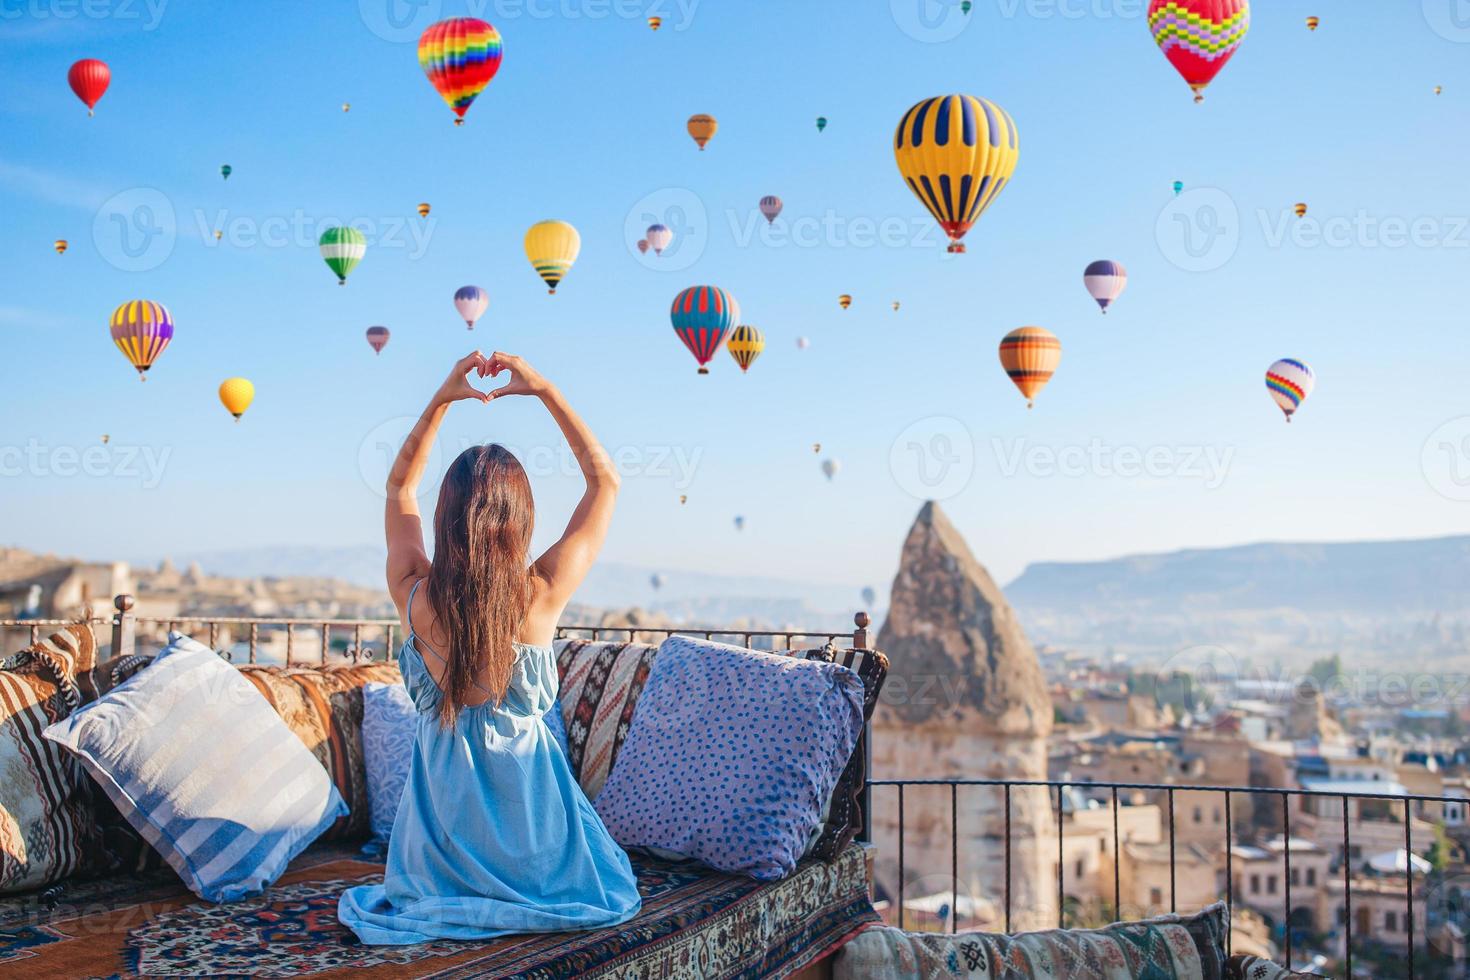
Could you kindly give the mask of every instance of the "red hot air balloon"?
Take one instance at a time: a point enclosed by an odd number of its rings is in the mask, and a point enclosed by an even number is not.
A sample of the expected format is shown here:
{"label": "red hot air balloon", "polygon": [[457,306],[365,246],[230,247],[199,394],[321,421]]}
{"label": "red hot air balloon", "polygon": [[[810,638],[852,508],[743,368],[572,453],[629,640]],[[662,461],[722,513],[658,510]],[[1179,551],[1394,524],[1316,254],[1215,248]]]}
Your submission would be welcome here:
{"label": "red hot air balloon", "polygon": [[78,98],[88,107],[89,116],[93,116],[95,106],[104,94],[110,83],[110,69],[105,62],[95,59],[85,59],[75,62],[70,68],[68,74],[69,85]]}
{"label": "red hot air balloon", "polygon": [[676,296],[671,309],[671,317],[675,332],[700,364],[698,374],[709,374],[707,366],[740,316],[739,306],[734,297],[719,287],[702,285],[687,288]]}

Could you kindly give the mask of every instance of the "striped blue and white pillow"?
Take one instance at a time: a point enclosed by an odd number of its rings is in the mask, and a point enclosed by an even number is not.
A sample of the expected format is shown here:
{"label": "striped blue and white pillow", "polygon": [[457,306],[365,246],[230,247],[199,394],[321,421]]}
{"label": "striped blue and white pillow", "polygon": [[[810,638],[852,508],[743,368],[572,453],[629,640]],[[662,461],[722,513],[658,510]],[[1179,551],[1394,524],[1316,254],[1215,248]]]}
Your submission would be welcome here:
{"label": "striped blue and white pillow", "polygon": [[193,892],[210,901],[230,901],[259,893],[283,872],[288,863],[348,809],[324,768],[251,684],[208,648],[175,631],[158,657],[145,669],[98,700],[45,729],[44,736],[72,750],[134,828],[166,859]]}

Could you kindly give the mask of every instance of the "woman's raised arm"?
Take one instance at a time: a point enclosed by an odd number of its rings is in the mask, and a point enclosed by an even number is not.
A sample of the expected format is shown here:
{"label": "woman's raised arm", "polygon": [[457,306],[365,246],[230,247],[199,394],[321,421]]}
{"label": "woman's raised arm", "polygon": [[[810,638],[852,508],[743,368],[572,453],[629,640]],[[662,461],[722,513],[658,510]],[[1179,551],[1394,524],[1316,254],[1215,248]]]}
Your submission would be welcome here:
{"label": "woman's raised arm", "polygon": [[414,582],[428,575],[430,563],[423,544],[422,524],[417,494],[438,430],[448,406],[456,400],[470,399],[486,402],[490,396],[472,387],[467,379],[472,371],[482,378],[489,372],[489,362],[478,349],[458,361],[446,379],[434,395],[400,449],[388,477],[386,488],[385,531],[388,552],[386,573],[389,591],[402,617],[407,605],[409,592]]}

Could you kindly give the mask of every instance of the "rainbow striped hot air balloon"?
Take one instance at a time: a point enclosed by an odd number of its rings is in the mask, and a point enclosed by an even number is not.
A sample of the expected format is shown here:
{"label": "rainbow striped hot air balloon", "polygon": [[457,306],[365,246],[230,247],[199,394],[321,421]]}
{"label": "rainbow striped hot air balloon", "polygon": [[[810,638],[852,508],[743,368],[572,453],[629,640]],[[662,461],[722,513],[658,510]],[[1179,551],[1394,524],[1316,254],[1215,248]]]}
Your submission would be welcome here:
{"label": "rainbow striped hot air balloon", "polygon": [[473,329],[474,324],[484,313],[488,307],[488,293],[481,287],[470,285],[459,288],[454,295],[454,304],[459,314],[465,321],[468,329]]}
{"label": "rainbow striped hot air balloon", "polygon": [[554,295],[557,287],[575,261],[580,251],[580,236],[576,228],[567,222],[556,220],[545,220],[537,223],[528,229],[524,241],[525,254],[537,272],[549,287],[549,293]]}
{"label": "rainbow striped hot air balloon", "polygon": [[778,217],[783,208],[783,202],[779,197],[772,195],[768,195],[761,198],[759,204],[760,213],[771,223]]}
{"label": "rainbow striped hot air balloon", "polygon": [[429,26],[419,39],[418,56],[420,65],[431,83],[456,115],[455,125],[462,125],[464,116],[475,99],[488,85],[499,69],[502,59],[502,38],[490,23],[474,18],[462,17],[441,21]]}
{"label": "rainbow striped hot air balloon", "polygon": [[758,328],[750,325],[740,325],[730,334],[726,344],[728,351],[744,373],[761,353],[765,345],[764,336]]}
{"label": "rainbow striped hot air balloon", "polygon": [[662,251],[672,242],[672,231],[663,224],[657,223],[647,227],[645,239],[657,255],[661,255]]}
{"label": "rainbow striped hot air balloon", "polygon": [[1006,186],[1018,161],[1018,133],[1014,122],[1005,111],[992,102],[969,95],[955,94],[922,100],[907,111],[897,127],[894,144],[895,160],[905,181],[950,238],[949,252],[964,253],[963,237]]}
{"label": "rainbow striped hot air balloon", "polygon": [[1127,273],[1122,264],[1109,260],[1097,260],[1088,265],[1084,272],[1084,285],[1105,315],[1110,304],[1122,294],[1127,284]]}
{"label": "rainbow striped hot air balloon", "polygon": [[671,318],[675,332],[699,363],[698,374],[709,374],[707,365],[739,318],[739,307],[735,298],[720,287],[701,285],[687,288],[676,296],[671,309]]}
{"label": "rainbow striped hot air balloon", "polygon": [[1315,383],[1315,374],[1309,366],[1300,360],[1287,358],[1279,360],[1272,364],[1266,373],[1266,384],[1269,394],[1284,414],[1288,424],[1303,401],[1312,393]]}
{"label": "rainbow striped hot air balloon", "polygon": [[1154,38],[1166,57],[1194,92],[1196,103],[1203,102],[1204,90],[1230,60],[1248,32],[1250,20],[1249,0],[1150,0],[1147,19]]}
{"label": "rainbow striped hot air balloon", "polygon": [[120,305],[111,316],[110,331],[113,342],[138,371],[140,380],[146,380],[146,373],[170,342],[174,334],[174,324],[168,310],[162,304],[146,300],[133,300]]}
{"label": "rainbow striped hot air balloon", "polygon": [[345,286],[347,277],[365,255],[366,245],[365,235],[353,228],[344,226],[329,228],[324,231],[319,241],[320,254],[328,266],[339,277],[339,285]]}
{"label": "rainbow striped hot air balloon", "polygon": [[1035,397],[1051,379],[1061,359],[1061,346],[1057,337],[1046,329],[1034,326],[1025,326],[1008,333],[1000,343],[999,352],[1001,364],[1015,385],[1027,399],[1028,409],[1033,407]]}

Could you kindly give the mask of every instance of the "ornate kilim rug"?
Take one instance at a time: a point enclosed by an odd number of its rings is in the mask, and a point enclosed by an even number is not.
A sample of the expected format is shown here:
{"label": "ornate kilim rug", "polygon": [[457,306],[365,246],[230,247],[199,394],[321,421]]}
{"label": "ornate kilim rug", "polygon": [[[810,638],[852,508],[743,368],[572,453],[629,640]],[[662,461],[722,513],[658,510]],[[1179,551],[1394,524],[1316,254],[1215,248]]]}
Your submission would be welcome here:
{"label": "ornate kilim rug", "polygon": [[171,870],[71,884],[45,902],[38,894],[0,898],[0,975],[29,978],[113,978],[198,976],[352,978],[404,977],[467,978],[656,977],[753,978],[785,975],[834,950],[877,918],[867,898],[864,853],[854,844],[830,864],[810,861],[782,882],[764,885],[751,879],[712,872],[690,864],[633,858],[645,907],[637,918],[618,929],[512,937],[484,943],[445,942],[403,947],[366,947],[336,921],[337,898],[345,887],[379,879],[383,866],[345,845],[321,845],[304,854],[272,889],[259,898],[223,905],[205,903],[186,891]]}

